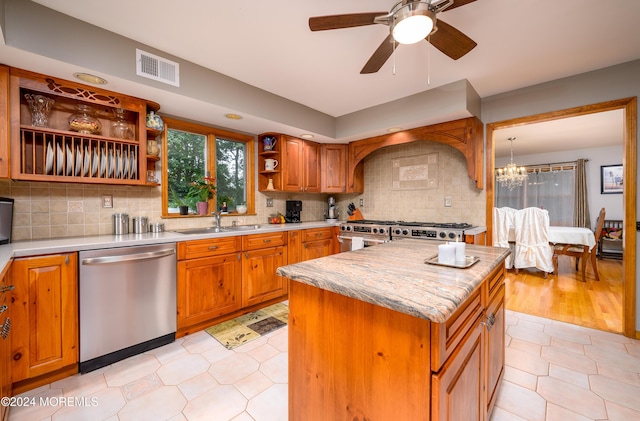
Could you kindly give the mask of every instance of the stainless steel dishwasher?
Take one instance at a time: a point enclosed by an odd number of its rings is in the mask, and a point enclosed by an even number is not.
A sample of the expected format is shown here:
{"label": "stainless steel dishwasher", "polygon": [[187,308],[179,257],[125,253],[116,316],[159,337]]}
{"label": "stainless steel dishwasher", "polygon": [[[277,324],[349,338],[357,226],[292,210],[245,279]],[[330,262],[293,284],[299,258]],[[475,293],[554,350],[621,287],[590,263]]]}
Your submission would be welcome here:
{"label": "stainless steel dishwasher", "polygon": [[175,243],[157,245],[113,248],[80,252],[79,309],[80,335],[80,372],[85,373],[123,359],[175,341],[176,323],[176,258]]}

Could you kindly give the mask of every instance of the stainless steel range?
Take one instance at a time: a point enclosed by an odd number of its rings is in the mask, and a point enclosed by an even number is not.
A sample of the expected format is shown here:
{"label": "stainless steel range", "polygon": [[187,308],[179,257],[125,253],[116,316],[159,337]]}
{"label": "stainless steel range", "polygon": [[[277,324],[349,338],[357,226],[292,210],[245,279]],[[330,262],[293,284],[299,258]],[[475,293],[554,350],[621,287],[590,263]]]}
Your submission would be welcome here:
{"label": "stainless steel range", "polygon": [[409,238],[442,241],[465,241],[465,236],[464,231],[474,227],[467,223],[444,223],[422,222],[389,221],[367,220],[357,220],[355,221],[346,221],[340,225],[340,234],[338,238],[341,244],[341,251],[348,251],[358,247],[353,245],[353,241],[361,241],[363,247],[371,246],[384,243],[394,239]]}
{"label": "stainless steel range", "polygon": [[[367,247],[384,243],[391,241],[391,228],[395,222],[368,220],[355,220],[345,222],[340,225],[340,233],[338,237],[341,252],[353,250],[358,248]],[[362,242],[359,246],[357,241]]]}
{"label": "stainless steel range", "polygon": [[392,238],[414,238],[445,241],[465,241],[464,231],[474,227],[466,223],[443,223],[421,222],[397,222],[392,228]]}

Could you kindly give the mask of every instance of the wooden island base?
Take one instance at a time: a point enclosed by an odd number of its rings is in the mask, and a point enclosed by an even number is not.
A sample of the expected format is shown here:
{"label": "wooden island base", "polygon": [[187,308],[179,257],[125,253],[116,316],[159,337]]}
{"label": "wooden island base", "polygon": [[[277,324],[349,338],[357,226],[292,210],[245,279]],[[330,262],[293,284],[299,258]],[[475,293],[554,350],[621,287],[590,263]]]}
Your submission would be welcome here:
{"label": "wooden island base", "polygon": [[289,355],[289,421],[344,420],[354,421],[401,420],[488,420],[504,365],[504,265],[499,265],[445,323],[436,323],[294,281],[290,282]]}

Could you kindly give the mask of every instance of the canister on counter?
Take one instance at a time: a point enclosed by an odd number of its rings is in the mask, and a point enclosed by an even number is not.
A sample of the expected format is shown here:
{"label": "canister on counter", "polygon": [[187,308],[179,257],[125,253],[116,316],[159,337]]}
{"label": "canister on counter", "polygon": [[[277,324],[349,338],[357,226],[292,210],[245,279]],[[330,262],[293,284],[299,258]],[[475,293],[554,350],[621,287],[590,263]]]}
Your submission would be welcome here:
{"label": "canister on counter", "polygon": [[147,233],[148,231],[148,218],[143,216],[138,216],[140,217],[134,217],[133,220],[133,232],[137,234]]}
{"label": "canister on counter", "polygon": [[149,231],[153,233],[165,232],[164,231],[164,223],[152,223],[150,224],[149,225]]}
{"label": "canister on counter", "polygon": [[114,213],[113,216],[113,235],[123,235],[129,233],[129,215],[125,213]]}

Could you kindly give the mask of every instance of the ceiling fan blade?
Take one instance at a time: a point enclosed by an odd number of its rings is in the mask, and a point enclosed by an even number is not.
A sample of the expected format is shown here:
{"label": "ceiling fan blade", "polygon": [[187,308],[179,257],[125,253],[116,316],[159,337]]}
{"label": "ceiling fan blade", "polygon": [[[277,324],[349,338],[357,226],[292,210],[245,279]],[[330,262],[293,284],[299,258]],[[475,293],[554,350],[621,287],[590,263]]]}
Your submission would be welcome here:
{"label": "ceiling fan blade", "polygon": [[452,26],[438,19],[436,25],[438,30],[426,38],[430,43],[446,55],[455,60],[460,58],[468,53],[477,45],[476,42]]}
{"label": "ceiling fan blade", "polygon": [[454,9],[455,8],[460,7],[465,5],[477,1],[475,0],[454,0],[454,3],[450,6],[446,8],[443,12]]}
{"label": "ceiling fan blade", "polygon": [[391,34],[389,34],[376,50],[362,69],[360,73],[363,74],[369,74],[377,72],[386,62],[393,53],[393,43],[391,38]]}
{"label": "ceiling fan blade", "polygon": [[367,13],[360,13],[350,14],[334,15],[314,17],[309,17],[309,26],[311,31],[316,31],[337,29],[371,25],[375,23],[374,18],[378,16],[388,15],[388,12],[371,12]]}

